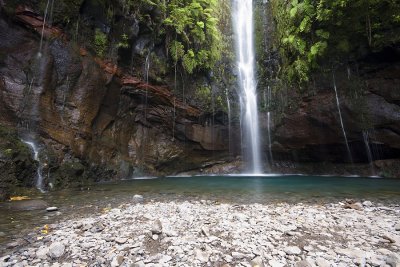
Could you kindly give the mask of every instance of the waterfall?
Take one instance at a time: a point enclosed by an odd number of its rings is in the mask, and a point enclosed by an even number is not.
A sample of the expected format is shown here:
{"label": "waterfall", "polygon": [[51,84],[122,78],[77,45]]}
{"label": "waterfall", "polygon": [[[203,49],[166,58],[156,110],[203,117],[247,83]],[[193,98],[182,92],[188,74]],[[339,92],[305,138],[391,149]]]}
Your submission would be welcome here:
{"label": "waterfall", "polygon": [[45,10],[45,11],[43,19],[43,23],[41,32],[41,36],[39,50],[38,55],[39,59],[42,55],[42,50],[44,34],[45,24],[46,26],[46,20],[49,4],[50,0],[48,0],[47,3]]}
{"label": "waterfall", "polygon": [[268,139],[268,143],[269,157],[269,161],[272,165],[273,163],[273,158],[272,149],[271,132],[271,112],[268,111],[267,114],[267,123]]}
{"label": "waterfall", "polygon": [[38,162],[39,164],[37,170],[36,184],[36,188],[42,192],[43,193],[45,192],[43,182],[43,173],[42,175],[43,169],[43,164],[40,159],[39,154],[40,151],[38,145],[33,141],[21,140],[21,141],[29,146],[33,152],[34,158],[34,160]]}
{"label": "waterfall", "polygon": [[250,162],[250,170],[254,173],[261,173],[262,169],[260,149],[259,127],[258,114],[255,73],[255,56],[253,44],[253,5],[252,0],[234,0],[233,3],[233,22],[235,30],[235,35],[239,84],[241,91],[241,107],[243,119],[245,144],[247,156]]}
{"label": "waterfall", "polygon": [[[147,56],[146,56],[144,68],[145,80],[146,84],[149,84],[149,79],[150,61],[150,56],[151,52],[149,51]],[[147,123],[147,119],[148,103],[148,89],[146,86],[145,97],[145,102],[144,115],[146,123]]]}
{"label": "waterfall", "polygon": [[344,126],[341,110],[340,105],[340,103],[337,90],[335,74],[333,72],[333,85],[335,93],[336,98],[336,102],[338,110],[340,121],[342,132],[345,140],[348,156],[352,164],[353,162],[353,161],[349,145],[346,133]]}
{"label": "waterfall", "polygon": [[230,155],[232,154],[231,133],[231,106],[229,98],[228,92],[226,89],[226,99],[227,103],[228,119],[228,147],[229,153]]}

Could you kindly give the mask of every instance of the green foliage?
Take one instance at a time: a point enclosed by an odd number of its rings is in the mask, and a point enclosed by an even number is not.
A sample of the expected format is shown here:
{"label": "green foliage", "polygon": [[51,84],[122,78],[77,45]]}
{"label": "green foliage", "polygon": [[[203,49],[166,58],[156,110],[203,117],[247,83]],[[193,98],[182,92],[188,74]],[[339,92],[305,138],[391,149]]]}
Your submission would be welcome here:
{"label": "green foliage", "polygon": [[169,52],[175,62],[181,61],[183,67],[188,73],[192,73],[196,69],[211,69],[215,63],[220,59],[220,32],[218,28],[218,20],[216,17],[217,0],[187,0],[183,1],[179,0],[170,0],[165,6],[165,18],[163,22],[168,40],[172,40],[169,46]]}
{"label": "green foliage", "polygon": [[[184,70],[189,74],[195,71],[206,70],[210,70],[220,58],[220,46],[221,34],[218,27],[218,0],[121,0],[122,3],[125,8],[131,10],[135,16],[153,30],[157,38],[166,41],[166,46],[174,64],[180,63]],[[152,16],[147,10],[154,9],[157,16]]]}
{"label": "green foliage", "polygon": [[107,35],[99,30],[100,29],[96,29],[95,32],[94,41],[94,45],[97,56],[104,57],[107,49]]}
{"label": "green foliage", "polygon": [[126,34],[122,34],[120,38],[120,40],[118,44],[117,43],[117,47],[122,48],[129,48],[129,42],[128,35]]}
{"label": "green foliage", "polygon": [[212,101],[212,91],[210,86],[200,86],[196,91],[196,97],[200,103],[204,103],[208,106],[205,107],[206,111],[210,109],[210,104]]}
{"label": "green foliage", "polygon": [[271,5],[276,26],[275,46],[279,50],[283,60],[283,75],[289,82],[308,82],[310,72],[325,64],[333,64],[338,61],[349,60],[356,60],[369,51],[378,51],[384,47],[400,42],[400,2],[389,0],[294,0],[290,1],[272,0]]}

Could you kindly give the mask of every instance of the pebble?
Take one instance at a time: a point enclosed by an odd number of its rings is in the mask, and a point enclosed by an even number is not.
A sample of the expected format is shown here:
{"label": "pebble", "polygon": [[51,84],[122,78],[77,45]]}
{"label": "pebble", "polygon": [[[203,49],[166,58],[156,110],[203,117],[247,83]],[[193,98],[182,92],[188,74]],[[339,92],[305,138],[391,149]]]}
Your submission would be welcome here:
{"label": "pebble", "polygon": [[251,260],[251,266],[254,267],[264,267],[264,264],[262,258],[259,256]]}
{"label": "pebble", "polygon": [[53,206],[54,207],[50,207],[46,208],[46,211],[51,212],[59,211],[58,210],[58,208]]}
{"label": "pebble", "polygon": [[296,262],[295,267],[312,267],[312,264],[307,260],[301,260],[303,261]]}
{"label": "pebble", "polygon": [[[370,208],[363,212],[352,209],[343,210],[343,203],[332,203],[328,205],[298,204],[247,204],[235,205],[223,203],[215,203],[206,201],[152,202],[137,205],[132,203],[104,213],[73,220],[63,221],[50,225],[51,230],[46,236],[36,230],[26,236],[26,241],[18,238],[13,245],[5,246],[6,250],[0,252],[0,266],[48,266],[56,267],[87,266],[92,263],[97,266],[149,266],[223,266],[221,265],[260,267],[264,266],[279,267],[290,266],[301,267],[316,266],[321,267],[338,266],[400,266],[397,241],[400,235],[397,229],[398,219],[397,206],[388,207]],[[390,249],[376,249],[385,245]]]}
{"label": "pebble", "polygon": [[39,259],[46,259],[47,257],[48,252],[49,254],[49,248],[47,247],[40,247],[36,252],[36,257]]}
{"label": "pebble", "polygon": [[157,220],[153,222],[152,226],[151,231],[153,235],[158,235],[162,233],[163,228],[162,224],[160,220]]}
{"label": "pebble", "polygon": [[270,260],[269,262],[269,266],[274,267],[283,267],[286,265],[276,260]]}
{"label": "pebble", "polygon": [[50,257],[55,259],[60,257],[64,254],[65,250],[65,246],[61,243],[60,242],[56,242],[50,245],[48,254]]}
{"label": "pebble", "polygon": [[116,243],[122,245],[120,244],[125,244],[127,242],[127,238],[123,238],[119,237],[120,238],[116,238],[115,241]]}
{"label": "pebble", "polygon": [[320,257],[316,259],[315,262],[317,266],[322,267],[329,267],[331,266],[329,262],[325,259]]}
{"label": "pebble", "polygon": [[363,206],[368,207],[372,207],[373,205],[371,201],[364,201],[362,204]]}
{"label": "pebble", "polygon": [[284,252],[288,255],[297,255],[301,254],[301,249],[299,247],[295,246],[292,246],[284,248]]}
{"label": "pebble", "polygon": [[144,197],[141,195],[136,194],[136,196],[135,194],[132,198],[132,201],[135,203],[142,203],[144,201]]}

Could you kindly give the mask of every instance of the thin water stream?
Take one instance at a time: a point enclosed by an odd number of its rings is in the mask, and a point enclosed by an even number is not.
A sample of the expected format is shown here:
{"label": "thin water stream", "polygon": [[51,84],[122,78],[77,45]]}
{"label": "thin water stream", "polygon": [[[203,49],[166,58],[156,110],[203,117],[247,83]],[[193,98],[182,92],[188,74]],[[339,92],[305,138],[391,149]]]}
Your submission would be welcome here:
{"label": "thin water stream", "polygon": [[353,160],[350,149],[347,136],[344,125],[342,115],[338,93],[336,83],[336,78],[334,72],[333,74],[333,85],[335,93],[336,98],[336,102],[338,110],[342,132],[344,137],[348,155],[350,162],[353,163]]}

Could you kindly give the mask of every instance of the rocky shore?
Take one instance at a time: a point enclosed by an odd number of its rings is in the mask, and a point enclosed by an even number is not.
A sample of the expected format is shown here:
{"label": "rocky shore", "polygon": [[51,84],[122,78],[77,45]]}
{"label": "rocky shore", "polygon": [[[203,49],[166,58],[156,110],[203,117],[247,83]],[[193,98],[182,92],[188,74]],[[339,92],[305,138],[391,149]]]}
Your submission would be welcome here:
{"label": "rocky shore", "polygon": [[268,205],[254,204],[242,205],[224,204],[207,200],[175,202],[143,202],[143,196],[135,196],[131,203],[122,205],[113,209],[105,208],[102,213],[81,219],[70,220],[36,229],[26,236],[1,248],[0,266],[160,266],[295,266],[299,267],[316,266],[383,266],[400,267],[400,205],[388,205],[367,201],[362,203],[342,202],[323,205],[281,203]]}

